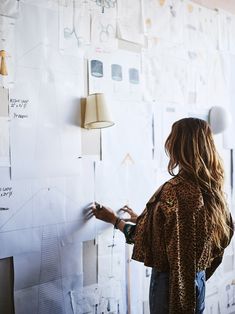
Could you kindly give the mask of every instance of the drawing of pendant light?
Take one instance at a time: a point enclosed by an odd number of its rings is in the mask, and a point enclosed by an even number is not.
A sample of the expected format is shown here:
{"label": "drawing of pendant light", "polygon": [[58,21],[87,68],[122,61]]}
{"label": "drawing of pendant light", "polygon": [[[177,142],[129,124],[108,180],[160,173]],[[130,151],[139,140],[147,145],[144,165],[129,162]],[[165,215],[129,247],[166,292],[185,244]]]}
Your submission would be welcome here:
{"label": "drawing of pendant light", "polygon": [[138,70],[134,68],[130,68],[129,71],[129,82],[133,84],[139,84],[139,72]]}
{"label": "drawing of pendant light", "polygon": [[111,67],[111,74],[112,80],[118,81],[122,81],[122,69],[121,65],[117,64],[112,64]]}
{"label": "drawing of pendant light", "polygon": [[103,63],[99,60],[91,60],[91,75],[95,77],[99,78],[103,77]]}

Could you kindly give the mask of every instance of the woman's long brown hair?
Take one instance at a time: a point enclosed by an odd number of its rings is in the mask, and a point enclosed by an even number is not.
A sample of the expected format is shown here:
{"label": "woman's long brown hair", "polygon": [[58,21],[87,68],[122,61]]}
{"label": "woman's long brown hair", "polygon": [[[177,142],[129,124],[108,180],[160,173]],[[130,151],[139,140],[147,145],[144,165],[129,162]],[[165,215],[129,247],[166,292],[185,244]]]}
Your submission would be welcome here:
{"label": "woman's long brown hair", "polygon": [[224,170],[221,159],[218,154],[215,146],[210,126],[206,121],[195,118],[185,118],[173,123],[172,130],[165,143],[165,149],[170,158],[168,166],[168,172],[175,177],[174,170],[179,166],[180,170],[189,178],[198,184],[201,190],[206,208],[208,218],[211,224],[213,239],[216,246],[220,248],[225,246],[229,238],[230,230],[228,223],[228,217],[229,213],[223,189],[224,181]]}

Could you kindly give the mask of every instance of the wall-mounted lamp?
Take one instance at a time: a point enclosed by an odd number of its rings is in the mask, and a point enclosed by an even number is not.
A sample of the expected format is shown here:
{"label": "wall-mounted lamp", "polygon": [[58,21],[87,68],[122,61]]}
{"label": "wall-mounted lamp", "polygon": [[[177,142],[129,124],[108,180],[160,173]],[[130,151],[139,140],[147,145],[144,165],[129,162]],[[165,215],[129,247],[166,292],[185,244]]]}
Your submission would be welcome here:
{"label": "wall-mounted lamp", "polygon": [[87,96],[85,110],[84,124],[84,128],[89,129],[99,129],[109,127],[115,124],[112,120],[107,107],[105,99],[104,94],[100,93],[96,93]]}
{"label": "wall-mounted lamp", "polygon": [[7,55],[5,50],[1,50],[0,53],[0,60],[1,58],[0,65],[0,74],[5,76],[8,75],[7,69],[6,62],[5,60]]}
{"label": "wall-mounted lamp", "polygon": [[215,106],[211,108],[209,112],[209,123],[214,134],[218,134],[221,133],[227,129],[231,122],[231,117],[226,109],[222,107],[216,106]]}

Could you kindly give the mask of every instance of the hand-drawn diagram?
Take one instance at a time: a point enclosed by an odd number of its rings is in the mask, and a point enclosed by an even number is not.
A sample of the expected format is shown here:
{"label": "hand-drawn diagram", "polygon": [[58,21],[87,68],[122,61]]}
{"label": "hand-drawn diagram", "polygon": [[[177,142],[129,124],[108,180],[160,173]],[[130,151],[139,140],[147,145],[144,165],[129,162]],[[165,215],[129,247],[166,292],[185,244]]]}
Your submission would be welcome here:
{"label": "hand-drawn diagram", "polygon": [[138,100],[138,101],[142,99],[142,85],[140,63],[140,57],[138,54],[132,53],[125,51],[112,52],[109,56],[102,53],[94,54],[93,58],[90,58],[88,62],[89,74],[89,93],[103,92],[115,99],[130,100]]}
{"label": "hand-drawn diagram", "polygon": [[118,81],[122,81],[122,69],[121,65],[117,64],[112,64],[111,66],[112,76],[112,80]]}
{"label": "hand-drawn diagram", "polygon": [[116,12],[111,12],[110,14],[102,16],[104,15],[92,15],[91,36],[92,45],[97,51],[110,52],[114,51],[117,49],[116,28],[116,19],[114,13]]}
{"label": "hand-drawn diagram", "polygon": [[59,23],[60,28],[59,32],[60,38],[60,49],[65,55],[78,56],[80,48],[90,44],[90,17],[91,19],[89,2],[80,0],[72,0],[66,5],[59,7]]}
{"label": "hand-drawn diagram", "polygon": [[143,45],[144,43],[144,32],[142,2],[141,0],[120,0],[118,3],[118,8],[117,13],[118,17],[117,22],[117,32],[118,38]]}

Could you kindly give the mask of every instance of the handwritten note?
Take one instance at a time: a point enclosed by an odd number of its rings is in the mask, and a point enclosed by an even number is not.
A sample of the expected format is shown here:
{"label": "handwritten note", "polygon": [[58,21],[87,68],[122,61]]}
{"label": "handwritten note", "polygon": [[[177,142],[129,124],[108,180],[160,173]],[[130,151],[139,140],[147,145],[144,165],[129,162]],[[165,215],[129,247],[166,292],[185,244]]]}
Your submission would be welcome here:
{"label": "handwritten note", "polygon": [[27,99],[14,99],[14,98],[12,99],[11,97],[10,102],[10,107],[13,108],[21,108],[25,109],[27,106],[29,102],[29,100]]}
{"label": "handwritten note", "polygon": [[13,111],[12,117],[15,119],[24,119],[29,117],[26,111],[28,107],[29,103],[29,100],[27,99],[11,98],[10,101],[10,107],[11,111]]}
{"label": "handwritten note", "polygon": [[11,198],[13,194],[13,190],[12,187],[6,186],[4,187],[0,187],[0,197],[3,198]]}
{"label": "handwritten note", "polygon": [[24,114],[18,114],[14,113],[13,117],[16,118],[21,119],[28,118],[28,115]]}

